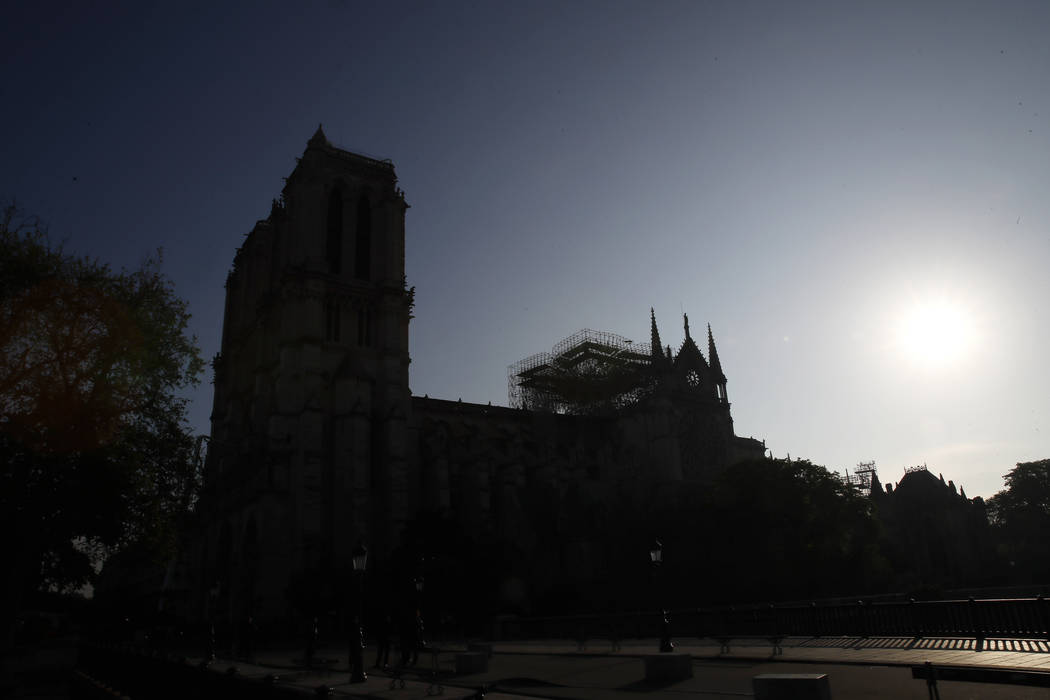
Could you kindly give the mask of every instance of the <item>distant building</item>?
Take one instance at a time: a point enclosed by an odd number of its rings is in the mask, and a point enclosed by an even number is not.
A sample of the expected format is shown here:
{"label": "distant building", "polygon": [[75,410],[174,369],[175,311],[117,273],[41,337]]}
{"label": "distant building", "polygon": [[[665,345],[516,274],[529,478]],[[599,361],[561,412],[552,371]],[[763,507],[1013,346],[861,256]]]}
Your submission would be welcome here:
{"label": "distant building", "polygon": [[935,476],[924,466],[908,467],[895,488],[891,482],[882,487],[872,467],[871,497],[876,506],[876,512],[887,537],[887,550],[901,576],[894,584],[897,590],[923,590],[938,591],[961,586],[995,582],[994,549],[984,502],[980,496],[970,499],[951,481],[945,482],[943,475]]}
{"label": "distant building", "polygon": [[221,352],[216,358],[211,440],[205,465],[205,490],[198,509],[200,530],[187,554],[192,596],[185,603],[196,618],[208,611],[227,619],[291,617],[297,596],[333,596],[320,589],[348,579],[351,550],[359,540],[369,547],[373,563],[381,569],[400,545],[406,526],[421,513],[444,515],[468,532],[483,532],[515,545],[523,553],[554,549],[553,562],[521,585],[538,590],[561,577],[587,577],[587,562],[597,555],[561,531],[588,527],[578,522],[588,507],[600,512],[602,494],[644,483],[704,482],[736,461],[765,455],[764,443],[734,435],[725,375],[709,327],[706,358],[695,342],[685,318],[685,339],[676,352],[661,343],[654,313],[651,317],[651,343],[639,346],[612,334],[585,331],[511,368],[509,409],[410,395],[408,330],[415,296],[405,279],[405,200],[391,164],[338,149],[317,129],[267,218],[258,222],[237,252],[228,278]]}

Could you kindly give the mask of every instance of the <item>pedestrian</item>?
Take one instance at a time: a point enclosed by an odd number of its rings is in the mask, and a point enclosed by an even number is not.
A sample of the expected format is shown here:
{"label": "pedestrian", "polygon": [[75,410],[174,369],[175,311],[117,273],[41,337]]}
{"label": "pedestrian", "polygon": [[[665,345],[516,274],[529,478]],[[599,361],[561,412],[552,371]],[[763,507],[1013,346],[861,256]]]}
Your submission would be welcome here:
{"label": "pedestrian", "polygon": [[376,668],[384,669],[388,667],[391,644],[391,637],[393,630],[393,624],[391,614],[385,613],[382,619],[377,626],[376,636],[377,644],[377,655],[375,665]]}
{"label": "pedestrian", "polygon": [[415,664],[418,658],[416,621],[412,615],[405,615],[402,620],[400,637],[401,639],[401,666],[410,666]]}
{"label": "pedestrian", "polygon": [[425,651],[427,648],[427,643],[425,640],[425,631],[421,611],[417,609],[415,613],[415,651],[418,656],[418,651]]}

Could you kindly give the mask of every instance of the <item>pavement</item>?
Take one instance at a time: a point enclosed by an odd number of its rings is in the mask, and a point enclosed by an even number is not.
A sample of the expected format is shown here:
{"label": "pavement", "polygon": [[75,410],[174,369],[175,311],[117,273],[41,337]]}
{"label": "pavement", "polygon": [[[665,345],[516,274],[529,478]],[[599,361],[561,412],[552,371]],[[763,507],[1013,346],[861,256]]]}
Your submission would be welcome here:
{"label": "pavement", "polygon": [[[233,666],[241,677],[279,676],[279,682],[313,692],[320,686],[330,687],[334,695],[391,700],[417,700],[437,696],[448,699],[471,698],[482,688],[488,700],[547,698],[554,700],[637,700],[640,693],[658,700],[753,697],[752,677],[769,673],[827,673],[834,699],[865,700],[871,698],[928,698],[925,682],[911,678],[910,666],[927,662],[943,665],[1050,671],[1050,644],[1042,640],[993,640],[984,651],[976,651],[974,639],[832,638],[789,638],[782,641],[782,653],[773,655],[771,646],[762,639],[733,644],[726,653],[715,640],[682,639],[677,641],[675,652],[692,656],[693,678],[662,685],[646,684],[643,657],[658,651],[658,640],[625,640],[617,650],[609,643],[593,642],[582,648],[565,640],[518,642],[495,642],[486,672],[455,675],[455,653],[467,649],[464,644],[444,646],[438,655],[420,654],[419,663],[395,680],[390,673],[371,667],[366,682],[350,684],[346,647],[318,649],[314,668],[304,668],[301,651],[259,651],[253,662],[219,659],[211,666],[215,673],[224,673]],[[1018,686],[940,681],[942,698],[1050,699],[1050,690]],[[366,664],[375,660],[375,649],[365,648]]]}

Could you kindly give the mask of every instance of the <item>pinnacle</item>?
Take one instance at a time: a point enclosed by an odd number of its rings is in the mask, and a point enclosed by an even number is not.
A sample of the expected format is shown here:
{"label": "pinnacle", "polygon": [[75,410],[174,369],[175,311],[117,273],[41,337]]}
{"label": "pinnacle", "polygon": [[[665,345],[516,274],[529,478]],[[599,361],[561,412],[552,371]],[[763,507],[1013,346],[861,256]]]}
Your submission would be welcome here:
{"label": "pinnacle", "polygon": [[319,123],[317,130],[309,140],[308,145],[327,145],[328,141],[323,131],[322,125]]}

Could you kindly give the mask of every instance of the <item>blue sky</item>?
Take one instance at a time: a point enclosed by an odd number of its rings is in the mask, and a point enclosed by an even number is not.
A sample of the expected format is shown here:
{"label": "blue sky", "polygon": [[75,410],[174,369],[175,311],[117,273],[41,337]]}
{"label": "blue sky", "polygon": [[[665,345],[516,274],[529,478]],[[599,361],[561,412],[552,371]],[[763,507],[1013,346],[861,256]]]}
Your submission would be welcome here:
{"label": "blue sky", "polygon": [[[207,358],[218,351],[225,276],[244,234],[265,214],[319,122],[336,145],[393,161],[408,200],[407,274],[417,291],[416,317],[410,329],[414,394],[504,404],[507,366],[587,326],[647,341],[650,305],[655,308],[665,342],[680,344],[683,310],[696,328],[711,322],[728,379],[737,433],[763,438],[776,456],[806,457],[837,471],[874,459],[883,481],[897,481],[905,466],[924,463],[977,495],[991,496],[1015,462],[1049,457],[1050,254],[1050,54],[1047,3],[512,2],[328,3],[7,3],[3,27],[0,193],[42,216],[70,249],[127,267],[163,246],[166,270],[194,313],[193,329]],[[211,385],[193,393],[192,425],[207,433]]]}

